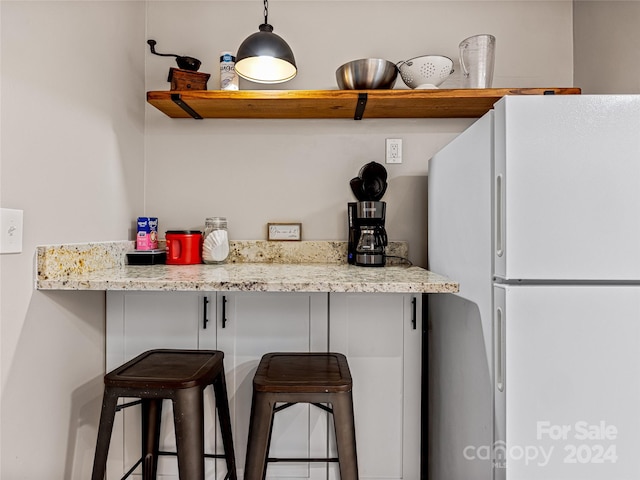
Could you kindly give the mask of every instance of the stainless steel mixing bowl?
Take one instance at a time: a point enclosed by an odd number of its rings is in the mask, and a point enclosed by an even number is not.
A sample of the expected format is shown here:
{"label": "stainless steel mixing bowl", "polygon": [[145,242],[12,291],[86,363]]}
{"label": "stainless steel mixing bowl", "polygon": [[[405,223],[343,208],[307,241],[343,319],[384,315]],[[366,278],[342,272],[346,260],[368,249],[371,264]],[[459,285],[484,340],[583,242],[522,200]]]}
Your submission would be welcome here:
{"label": "stainless steel mixing bowl", "polygon": [[336,71],[336,78],[339,89],[390,89],[394,87],[398,74],[398,70],[395,64],[389,61],[382,59],[369,58],[351,61],[339,67]]}

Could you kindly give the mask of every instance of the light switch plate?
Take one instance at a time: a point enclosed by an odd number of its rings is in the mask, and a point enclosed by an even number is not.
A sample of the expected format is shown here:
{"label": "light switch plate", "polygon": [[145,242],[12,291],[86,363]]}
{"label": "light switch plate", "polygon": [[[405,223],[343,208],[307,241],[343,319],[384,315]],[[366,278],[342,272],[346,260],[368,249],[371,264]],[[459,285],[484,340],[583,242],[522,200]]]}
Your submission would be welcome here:
{"label": "light switch plate", "polygon": [[23,227],[23,210],[0,208],[0,254],[11,253],[22,253]]}
{"label": "light switch plate", "polygon": [[268,240],[273,241],[301,241],[301,223],[268,223],[267,227],[268,233]]}

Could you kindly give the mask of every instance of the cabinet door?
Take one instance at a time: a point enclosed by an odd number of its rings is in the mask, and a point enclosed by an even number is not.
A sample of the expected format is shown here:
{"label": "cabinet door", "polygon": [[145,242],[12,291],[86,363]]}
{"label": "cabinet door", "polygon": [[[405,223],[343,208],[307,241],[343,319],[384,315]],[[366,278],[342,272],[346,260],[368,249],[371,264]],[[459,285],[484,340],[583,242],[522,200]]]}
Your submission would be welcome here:
{"label": "cabinet door", "polygon": [[[107,292],[107,316],[106,367],[108,372],[148,349],[163,348],[196,349],[201,348],[215,348],[215,309],[212,304],[205,310],[205,297],[209,301],[215,301],[215,297],[193,292]],[[119,479],[140,457],[141,436],[139,407],[131,407],[116,415],[108,461],[108,479]],[[165,401],[163,405],[163,414],[161,436],[161,450],[175,452],[175,440],[171,402]],[[160,456],[159,473],[167,480],[177,478],[177,462],[175,457]],[[213,451],[214,427],[213,416],[206,410],[206,451]],[[207,460],[207,471],[213,471],[214,462]],[[139,466],[133,478],[140,478],[141,470]],[[204,325],[205,312],[211,321]]]}
{"label": "cabinet door", "polygon": [[[215,346],[215,322],[209,322],[209,329],[203,329],[203,309],[205,294],[192,292],[107,292],[107,372],[147,350],[157,348],[197,349],[203,343]],[[214,315],[216,309],[209,309]]]}
{"label": "cabinet door", "polygon": [[[398,294],[339,293],[330,295],[330,350],[343,353],[347,356],[353,379],[353,390],[358,460],[360,479],[393,479],[414,480],[420,477],[421,313],[421,296]],[[331,465],[331,478],[339,478],[337,466]]]}
{"label": "cabinet door", "polygon": [[[218,348],[225,353],[226,377],[229,393],[232,424],[239,477],[243,477],[252,393],[252,380],[261,356],[268,352],[287,351],[295,352],[327,351],[327,312],[328,306],[327,293],[312,293],[218,292],[217,305]],[[271,457],[321,457],[327,455],[327,414],[323,411],[305,404],[299,404],[278,413],[275,418],[270,453]],[[267,470],[267,479],[326,479],[326,465],[322,463],[270,463]]]}

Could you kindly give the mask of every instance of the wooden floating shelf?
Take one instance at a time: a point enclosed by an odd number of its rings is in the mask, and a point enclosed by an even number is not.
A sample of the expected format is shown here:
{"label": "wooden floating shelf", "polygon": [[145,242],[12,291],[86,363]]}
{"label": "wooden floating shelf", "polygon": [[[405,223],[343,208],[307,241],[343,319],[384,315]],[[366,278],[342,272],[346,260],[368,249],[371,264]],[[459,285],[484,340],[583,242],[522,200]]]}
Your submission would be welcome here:
{"label": "wooden floating shelf", "polygon": [[581,94],[580,88],[497,88],[493,89],[374,90],[244,90],[238,91],[208,90],[156,91],[147,92],[147,101],[171,118],[196,118],[293,119],[322,119],[415,118],[478,118],[491,109],[496,101],[507,95]]}

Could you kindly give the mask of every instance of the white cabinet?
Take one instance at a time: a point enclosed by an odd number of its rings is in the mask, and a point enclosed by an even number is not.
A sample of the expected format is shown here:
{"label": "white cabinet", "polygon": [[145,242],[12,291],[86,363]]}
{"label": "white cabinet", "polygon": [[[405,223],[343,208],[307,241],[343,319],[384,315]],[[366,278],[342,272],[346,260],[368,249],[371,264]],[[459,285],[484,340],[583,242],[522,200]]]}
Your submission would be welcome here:
{"label": "white cabinet", "polygon": [[[173,292],[128,292],[107,292],[107,370],[111,370],[144,351],[155,348],[216,349],[225,352],[225,366],[239,478],[243,478],[252,391],[252,378],[263,353],[281,351],[335,351],[347,355],[354,381],[355,416],[360,479],[417,480],[420,473],[421,296],[407,294],[361,293]],[[270,456],[281,457],[322,457],[335,454],[330,415],[312,406],[297,405],[276,414]],[[130,408],[117,415],[108,462],[108,479],[119,479],[140,456],[140,430],[138,408]],[[303,480],[326,479],[339,479],[337,466],[330,463],[269,463],[267,479]],[[165,402],[160,449],[175,452],[172,414],[169,402]],[[205,411],[206,448],[208,452],[223,453],[211,408]],[[171,457],[160,457],[159,469],[163,480],[177,480],[177,461]],[[223,461],[206,460],[207,478],[223,479],[226,472]]]}
{"label": "white cabinet", "polygon": [[[243,477],[252,393],[252,380],[260,359],[265,353],[282,351],[291,352],[328,351],[328,324],[327,320],[328,294],[318,293],[219,292],[218,297],[218,348],[225,353],[225,365],[239,477]],[[270,456],[284,458],[322,457],[327,455],[327,414],[318,408],[304,404],[299,404],[278,413],[275,418],[270,451]],[[267,479],[326,479],[326,465],[322,463],[270,463],[267,470]]]}
{"label": "white cabinet", "polygon": [[[106,369],[109,371],[147,350],[157,348],[174,348],[187,349],[212,348],[215,344],[215,323],[211,321],[205,330],[203,323],[205,294],[196,292],[107,292],[106,350]],[[139,407],[126,408],[116,416],[107,465],[107,480],[120,479],[140,457],[141,434],[139,414]],[[175,452],[171,403],[166,400],[163,404],[163,413],[161,435],[161,450]],[[161,474],[166,475],[165,479],[177,479],[177,462],[175,458],[160,456],[158,469]],[[212,425],[212,415],[206,415],[207,425]],[[210,452],[214,447],[207,440],[206,447]],[[208,473],[215,466],[207,464]],[[139,474],[130,478],[140,478]]]}
{"label": "white cabinet", "polygon": [[[353,390],[358,458],[360,479],[413,480],[420,478],[421,324],[422,299],[420,295],[388,294],[339,293],[330,295],[330,349],[347,355],[354,383]],[[336,468],[332,466],[332,478],[340,478]]]}
{"label": "white cabinet", "polygon": [[[327,293],[273,293],[251,292],[200,293],[194,292],[109,292],[107,296],[107,370],[111,370],[146,350],[156,348],[219,349],[225,353],[225,364],[236,455],[240,478],[243,470],[252,392],[252,379],[262,354],[273,351],[328,351]],[[289,457],[326,456],[327,442],[327,414],[319,409],[298,405],[276,415],[271,452],[273,456]],[[118,415],[109,456],[109,478],[120,478],[140,456],[140,433],[138,408],[124,410],[122,415]],[[268,478],[310,479],[326,477],[326,464],[270,464]],[[175,451],[171,405],[165,400],[161,436],[161,451]],[[210,409],[205,411],[206,451],[223,453],[213,416]],[[160,457],[159,472],[166,480],[177,478],[177,461],[170,457]],[[207,478],[223,478],[226,473],[223,460],[207,460]]]}
{"label": "white cabinet", "polygon": [[[202,293],[192,292],[107,292],[107,351],[106,367],[108,372],[144,351],[155,348],[180,348],[184,349],[215,348],[216,338],[215,320],[208,323],[204,329],[204,310],[205,298],[210,297]],[[215,315],[215,309],[208,308],[208,316]]]}

